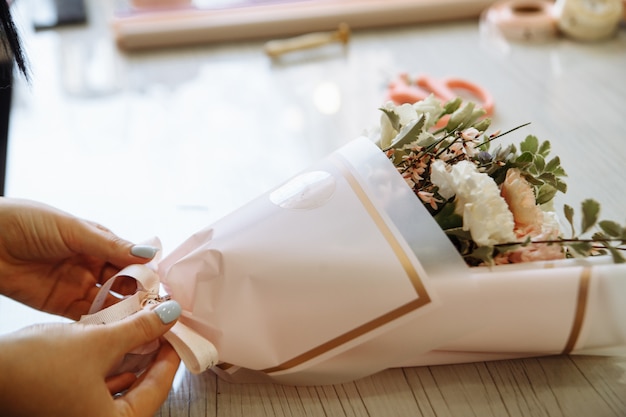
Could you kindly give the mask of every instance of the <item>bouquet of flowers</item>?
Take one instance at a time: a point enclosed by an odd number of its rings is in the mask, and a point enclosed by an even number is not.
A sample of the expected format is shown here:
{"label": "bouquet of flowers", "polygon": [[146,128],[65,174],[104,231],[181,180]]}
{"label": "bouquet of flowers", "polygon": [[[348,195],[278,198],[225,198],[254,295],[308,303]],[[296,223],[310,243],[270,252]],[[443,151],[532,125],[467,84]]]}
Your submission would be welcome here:
{"label": "bouquet of flowers", "polygon": [[209,367],[227,380],[247,382],[267,381],[294,384],[338,383],[366,376],[387,368],[490,360],[566,353],[617,354],[626,353],[626,267],[623,254],[626,228],[615,221],[599,220],[599,204],[592,200],[582,202],[580,236],[576,231],[577,216],[569,205],[563,210],[571,233],[566,237],[553,207],[554,194],[567,191],[559,158],[549,156],[550,144],[529,134],[518,146],[497,144],[503,133],[486,133],[490,122],[475,105],[455,100],[442,104],[433,97],[413,104],[383,105],[380,128],[342,147],[317,164],[190,237],[156,265],[156,279],[183,307],[180,330],[171,338],[189,368],[198,373]]}
{"label": "bouquet of flowers", "polygon": [[582,203],[582,233],[586,233],[597,225],[600,229],[588,239],[577,237],[574,222],[574,208],[564,205],[564,214],[571,228],[571,237],[564,238],[557,215],[553,210],[553,198],[557,192],[566,192],[565,173],[558,156],[549,158],[551,146],[549,141],[540,142],[534,135],[528,135],[520,144],[520,150],[514,145],[490,149],[491,142],[519,128],[503,133],[484,134],[490,124],[490,119],[481,119],[485,112],[468,103],[461,107],[462,102],[458,98],[443,105],[432,95],[428,99],[412,104],[395,105],[390,103],[381,109],[384,114],[377,142],[396,167],[409,186],[424,204],[470,266],[502,264],[563,259],[570,257],[583,257],[610,253],[616,263],[626,262],[621,252],[626,238],[626,227],[609,220],[598,221],[600,205],[590,198]]}

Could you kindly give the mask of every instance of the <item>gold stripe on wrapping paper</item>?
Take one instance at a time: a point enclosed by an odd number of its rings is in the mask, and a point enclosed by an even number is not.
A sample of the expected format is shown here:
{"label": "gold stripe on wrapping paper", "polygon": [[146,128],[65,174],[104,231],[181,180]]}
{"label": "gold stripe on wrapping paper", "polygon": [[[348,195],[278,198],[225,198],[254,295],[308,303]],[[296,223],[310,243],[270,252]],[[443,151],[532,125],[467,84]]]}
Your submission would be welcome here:
{"label": "gold stripe on wrapping paper", "polygon": [[584,268],[579,279],[579,285],[577,299],[577,304],[573,323],[569,338],[562,353],[563,354],[568,354],[572,352],[578,340],[583,323],[585,317],[591,276],[591,267],[584,267]]}
{"label": "gold stripe on wrapping paper", "polygon": [[431,300],[421,279],[413,264],[401,244],[356,178],[352,173],[343,159],[338,156],[331,159],[337,167],[362,204],[365,209],[380,231],[398,259],[417,294],[418,298],[407,303],[355,328],[274,367],[265,369],[260,372],[270,373],[282,371],[298,366],[338,347],[387,324],[428,304]]}

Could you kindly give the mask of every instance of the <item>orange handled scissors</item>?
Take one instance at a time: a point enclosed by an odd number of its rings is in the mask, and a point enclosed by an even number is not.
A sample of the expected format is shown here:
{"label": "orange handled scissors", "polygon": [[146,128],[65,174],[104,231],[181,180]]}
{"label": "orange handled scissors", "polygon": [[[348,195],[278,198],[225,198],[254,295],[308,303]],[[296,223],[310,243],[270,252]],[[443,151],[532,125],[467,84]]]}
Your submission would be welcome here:
{"label": "orange handled scissors", "polygon": [[494,106],[494,102],[492,97],[488,91],[477,85],[468,81],[456,78],[443,78],[439,79],[425,75],[421,75],[411,80],[407,73],[401,73],[398,78],[390,83],[388,87],[388,99],[397,104],[412,103],[426,99],[431,93],[444,103],[456,97],[470,97],[482,108],[486,111],[487,115],[493,114]]}

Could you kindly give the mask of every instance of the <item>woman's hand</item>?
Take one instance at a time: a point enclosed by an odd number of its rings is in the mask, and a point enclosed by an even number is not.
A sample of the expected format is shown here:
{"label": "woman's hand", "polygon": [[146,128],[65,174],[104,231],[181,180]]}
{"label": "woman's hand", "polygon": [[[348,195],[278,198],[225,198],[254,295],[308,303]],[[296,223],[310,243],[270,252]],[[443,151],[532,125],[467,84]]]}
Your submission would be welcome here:
{"label": "woman's hand", "polygon": [[[32,326],[0,338],[0,407],[3,416],[39,416],[144,417],[153,416],[167,396],[180,362],[178,356],[168,343],[163,344],[154,362],[138,379],[132,374],[123,374],[107,379],[107,374],[126,354],[135,348],[158,338],[170,329],[180,314],[180,306],[174,301],[168,301],[151,310],[143,310],[121,321],[105,325],[65,324],[48,324]],[[127,389],[124,394],[115,398],[110,394]]]}
{"label": "woman's hand", "polygon": [[[156,247],[134,245],[118,237],[100,225],[77,218],[69,214],[40,203],[24,200],[0,198],[0,293],[37,309],[75,319],[87,312],[98,290],[97,284],[101,284],[125,266],[136,263],[147,263],[156,253]],[[114,291],[126,295],[136,290],[136,283],[119,279]],[[113,297],[107,304],[114,302]]]}

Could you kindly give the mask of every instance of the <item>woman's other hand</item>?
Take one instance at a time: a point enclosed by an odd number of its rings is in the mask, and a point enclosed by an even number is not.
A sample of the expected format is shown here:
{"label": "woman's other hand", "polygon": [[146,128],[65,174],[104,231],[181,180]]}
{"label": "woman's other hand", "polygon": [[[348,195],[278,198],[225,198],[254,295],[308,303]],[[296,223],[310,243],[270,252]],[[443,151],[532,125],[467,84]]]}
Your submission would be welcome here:
{"label": "woman's other hand", "polygon": [[[95,223],[84,220],[46,205],[27,200],[0,198],[0,293],[39,310],[76,319],[87,312],[98,291],[98,286],[127,265],[147,262],[155,256],[157,249],[150,246],[135,245],[118,237],[109,230]],[[131,293],[137,288],[134,281],[117,280],[114,290],[124,296]],[[111,298],[107,304],[113,303],[115,299]]]}
{"label": "woman's other hand", "polygon": [[[180,306],[174,301],[167,301],[150,310],[143,310],[117,322],[102,325],[68,324],[47,324],[31,326],[0,338],[0,408],[3,416],[65,416],[148,417],[154,414],[165,400],[180,362],[176,353],[169,344],[163,343],[153,363],[138,378],[133,374],[124,374],[108,377],[109,373],[127,353],[140,346],[157,339],[170,329],[180,314]],[[123,395],[111,395],[123,391]]]}

